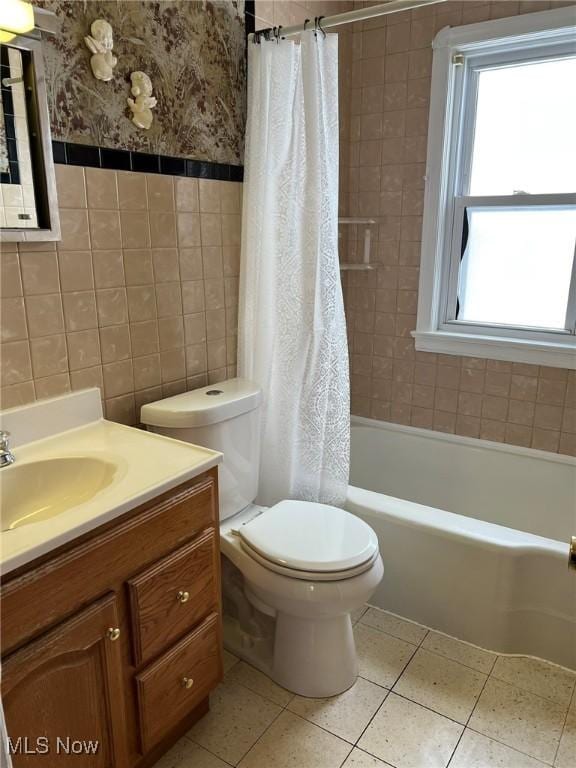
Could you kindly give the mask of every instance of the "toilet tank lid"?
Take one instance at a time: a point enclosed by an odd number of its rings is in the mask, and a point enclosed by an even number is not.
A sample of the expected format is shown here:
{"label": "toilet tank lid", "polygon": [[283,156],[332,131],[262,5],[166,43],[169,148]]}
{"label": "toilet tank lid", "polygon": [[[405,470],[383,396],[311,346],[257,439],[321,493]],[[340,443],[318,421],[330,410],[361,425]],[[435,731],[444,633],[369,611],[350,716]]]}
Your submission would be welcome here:
{"label": "toilet tank lid", "polygon": [[261,403],[262,395],[260,387],[255,383],[243,378],[234,378],[147,404],[141,407],[141,422],[149,426],[180,428],[205,426],[227,420],[256,409]]}

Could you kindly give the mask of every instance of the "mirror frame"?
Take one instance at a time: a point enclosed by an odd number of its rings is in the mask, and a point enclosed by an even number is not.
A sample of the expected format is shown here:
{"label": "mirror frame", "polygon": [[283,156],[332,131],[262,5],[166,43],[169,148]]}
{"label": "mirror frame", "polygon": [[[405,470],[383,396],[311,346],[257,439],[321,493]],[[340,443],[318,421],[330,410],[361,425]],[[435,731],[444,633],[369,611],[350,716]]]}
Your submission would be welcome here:
{"label": "mirror frame", "polygon": [[48,220],[49,226],[35,229],[0,228],[0,242],[36,242],[61,240],[61,234],[57,194],[46,86],[46,79],[42,47],[42,40],[26,36],[16,36],[6,45],[31,52],[34,74],[33,93],[34,114],[35,122],[39,128],[40,134],[31,149],[33,163],[39,163],[42,167],[33,169],[34,175],[41,174],[45,185],[45,196],[39,197],[36,189],[36,209],[43,209],[44,218]]}

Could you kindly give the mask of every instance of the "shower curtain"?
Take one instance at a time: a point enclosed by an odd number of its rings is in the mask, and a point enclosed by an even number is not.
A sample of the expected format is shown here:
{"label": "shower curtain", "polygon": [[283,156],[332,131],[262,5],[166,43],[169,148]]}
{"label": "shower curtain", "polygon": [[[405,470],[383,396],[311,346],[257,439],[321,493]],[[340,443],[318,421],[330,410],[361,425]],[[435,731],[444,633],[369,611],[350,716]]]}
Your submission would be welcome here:
{"label": "shower curtain", "polygon": [[342,505],[345,499],[349,470],[350,438],[348,349],[338,257],[338,35],[316,36],[313,31],[303,33],[300,40],[249,42],[248,120],[246,142],[239,324],[238,374],[260,384],[263,395],[259,504],[269,505],[288,498]]}

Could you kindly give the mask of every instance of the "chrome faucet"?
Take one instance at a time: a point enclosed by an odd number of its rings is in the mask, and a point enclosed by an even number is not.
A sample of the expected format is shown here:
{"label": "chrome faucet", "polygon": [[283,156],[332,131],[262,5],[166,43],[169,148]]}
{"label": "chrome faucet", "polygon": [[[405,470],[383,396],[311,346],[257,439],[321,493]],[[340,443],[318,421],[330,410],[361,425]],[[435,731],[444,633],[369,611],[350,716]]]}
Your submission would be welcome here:
{"label": "chrome faucet", "polygon": [[0,468],[11,464],[15,462],[15,457],[10,450],[9,443],[10,433],[6,431],[0,431]]}

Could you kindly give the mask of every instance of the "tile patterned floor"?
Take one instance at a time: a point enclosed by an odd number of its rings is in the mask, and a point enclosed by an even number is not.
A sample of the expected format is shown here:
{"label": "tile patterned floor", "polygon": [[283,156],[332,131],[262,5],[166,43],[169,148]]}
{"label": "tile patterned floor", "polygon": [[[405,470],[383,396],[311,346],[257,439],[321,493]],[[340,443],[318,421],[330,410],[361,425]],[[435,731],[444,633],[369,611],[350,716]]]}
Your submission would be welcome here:
{"label": "tile patterned floor", "polygon": [[169,768],[411,768],[574,768],[576,751],[576,673],[532,658],[500,656],[467,644],[375,608],[362,609],[354,617],[361,676],[349,691],[330,699],[314,700],[293,695],[247,664],[225,652],[225,679],[211,697],[211,710],[154,768]]}

